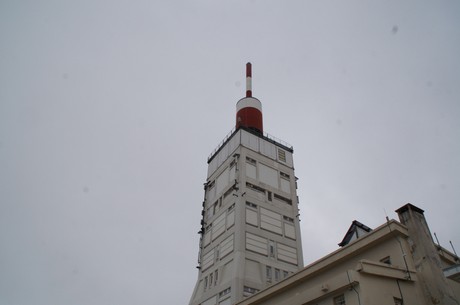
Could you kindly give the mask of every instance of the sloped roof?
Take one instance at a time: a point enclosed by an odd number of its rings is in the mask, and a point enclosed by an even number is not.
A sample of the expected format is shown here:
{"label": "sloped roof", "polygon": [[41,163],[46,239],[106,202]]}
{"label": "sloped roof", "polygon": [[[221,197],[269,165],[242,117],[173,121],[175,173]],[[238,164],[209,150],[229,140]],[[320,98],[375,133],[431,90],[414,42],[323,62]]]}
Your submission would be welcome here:
{"label": "sloped roof", "polygon": [[343,239],[338,245],[341,247],[345,246],[353,240],[358,238],[365,234],[366,234],[373,230],[360,222],[356,220],[354,220],[348,230]]}

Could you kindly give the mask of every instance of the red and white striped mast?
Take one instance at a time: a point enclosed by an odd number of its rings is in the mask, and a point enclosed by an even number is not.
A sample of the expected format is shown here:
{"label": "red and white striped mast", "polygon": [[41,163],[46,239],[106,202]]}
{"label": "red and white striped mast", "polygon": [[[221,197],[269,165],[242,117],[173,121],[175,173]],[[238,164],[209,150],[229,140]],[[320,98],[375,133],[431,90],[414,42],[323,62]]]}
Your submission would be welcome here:
{"label": "red and white striped mast", "polygon": [[237,110],[236,117],[236,129],[241,127],[249,129],[257,132],[263,135],[263,130],[262,107],[261,102],[256,98],[252,97],[252,65],[248,62],[246,65],[246,96],[238,101],[236,106]]}
{"label": "red and white striped mast", "polygon": [[252,97],[252,67],[251,63],[248,62],[246,65],[246,97]]}

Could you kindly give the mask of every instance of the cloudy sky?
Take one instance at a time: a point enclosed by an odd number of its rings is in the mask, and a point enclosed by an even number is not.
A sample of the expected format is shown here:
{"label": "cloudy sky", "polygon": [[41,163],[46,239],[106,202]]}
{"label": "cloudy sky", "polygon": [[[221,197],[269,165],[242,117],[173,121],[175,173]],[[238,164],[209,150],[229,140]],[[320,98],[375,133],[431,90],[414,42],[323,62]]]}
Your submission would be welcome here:
{"label": "cloudy sky", "polygon": [[426,219],[444,247],[450,249],[450,239],[460,253],[460,3],[456,1],[354,1],[248,1],[62,0],[1,0],[0,5],[0,305],[64,305],[188,304],[197,276],[198,231],[208,156],[235,124],[235,103],[244,96],[245,62],[253,62],[253,94],[263,102],[265,131],[293,145],[300,204],[304,258],[306,265],[336,249],[354,218],[373,228],[385,222],[385,217],[398,218],[393,211],[409,201],[425,210]]}

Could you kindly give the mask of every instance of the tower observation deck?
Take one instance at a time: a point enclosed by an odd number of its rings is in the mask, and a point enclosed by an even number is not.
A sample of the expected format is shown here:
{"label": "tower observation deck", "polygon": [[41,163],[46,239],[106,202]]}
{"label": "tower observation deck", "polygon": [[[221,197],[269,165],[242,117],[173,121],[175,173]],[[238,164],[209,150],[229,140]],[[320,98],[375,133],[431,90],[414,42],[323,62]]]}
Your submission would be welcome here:
{"label": "tower observation deck", "polygon": [[292,146],[263,132],[262,105],[260,101],[252,96],[252,67],[249,62],[246,66],[246,96],[237,102],[235,127],[209,156],[207,177],[204,187],[205,192],[202,208],[198,262],[198,278],[189,305],[231,305],[289,276],[303,267],[303,258],[299,222],[298,198],[296,191],[296,179],[294,171]]}

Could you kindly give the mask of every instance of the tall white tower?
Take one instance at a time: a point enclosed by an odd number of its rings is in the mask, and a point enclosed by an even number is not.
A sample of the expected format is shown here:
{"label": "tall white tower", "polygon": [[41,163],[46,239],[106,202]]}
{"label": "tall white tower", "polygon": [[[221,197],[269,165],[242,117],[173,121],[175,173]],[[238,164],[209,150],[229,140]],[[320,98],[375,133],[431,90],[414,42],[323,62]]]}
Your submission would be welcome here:
{"label": "tall white tower", "polygon": [[201,223],[198,267],[199,272],[197,282],[189,305],[231,305],[289,276],[303,267],[303,259],[300,235],[298,201],[293,162],[293,147],[264,133],[261,102],[252,96],[252,78],[251,63],[246,64],[246,96],[237,102],[236,127],[224,139],[208,159],[208,172],[206,181]]}

